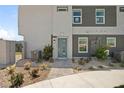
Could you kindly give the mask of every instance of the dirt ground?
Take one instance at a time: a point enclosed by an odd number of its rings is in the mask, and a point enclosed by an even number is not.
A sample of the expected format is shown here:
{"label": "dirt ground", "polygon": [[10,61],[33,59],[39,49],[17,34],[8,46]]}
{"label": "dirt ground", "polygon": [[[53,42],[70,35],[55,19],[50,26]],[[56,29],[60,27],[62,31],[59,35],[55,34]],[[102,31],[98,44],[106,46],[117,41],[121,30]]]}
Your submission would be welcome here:
{"label": "dirt ground", "polygon": [[[16,67],[16,72],[20,72],[24,74],[24,82],[21,86],[21,87],[32,84],[36,82],[42,81],[42,80],[46,79],[49,73],[49,70],[41,71],[39,71],[38,75],[40,76],[34,79],[33,80],[29,74],[29,71],[25,70],[24,71],[24,67]],[[10,77],[11,76],[7,74],[7,70],[5,69],[1,70],[0,71],[0,87],[5,88],[7,88],[11,85],[9,81]],[[33,69],[37,67],[35,67],[30,68]]]}
{"label": "dirt ground", "polygon": [[[88,69],[88,68],[92,66],[98,67],[99,66],[103,65],[107,67],[106,69],[97,69],[100,70],[104,70],[108,69],[106,70],[117,69],[124,69],[124,65],[123,67],[120,67],[120,64],[122,63],[114,63],[113,62],[114,66],[109,66],[108,63],[113,60],[107,60],[103,61],[99,60],[93,58],[90,62],[85,64],[86,65],[80,65],[79,66],[78,61],[77,59],[74,63],[70,60],[56,60],[52,63],[48,62],[42,62],[47,64],[51,67],[50,68],[49,70],[39,71],[39,77],[38,77],[34,79],[31,78],[29,74],[29,71],[25,70],[24,69],[24,63],[29,61],[28,60],[28,59],[23,60],[17,63],[16,64],[17,68],[16,66],[16,72],[20,72],[24,74],[24,82],[21,87],[32,84],[36,82],[37,82],[47,79],[55,78],[67,75],[83,72],[89,71],[93,71]],[[7,74],[7,70],[5,69],[1,70],[0,71],[0,87],[8,88],[10,86],[10,82],[8,81],[10,78],[11,77]],[[36,67],[42,63],[35,63],[35,65],[33,61],[33,67],[31,67],[31,69],[38,68]],[[81,69],[81,71],[75,71],[74,67],[77,67],[78,65]]]}

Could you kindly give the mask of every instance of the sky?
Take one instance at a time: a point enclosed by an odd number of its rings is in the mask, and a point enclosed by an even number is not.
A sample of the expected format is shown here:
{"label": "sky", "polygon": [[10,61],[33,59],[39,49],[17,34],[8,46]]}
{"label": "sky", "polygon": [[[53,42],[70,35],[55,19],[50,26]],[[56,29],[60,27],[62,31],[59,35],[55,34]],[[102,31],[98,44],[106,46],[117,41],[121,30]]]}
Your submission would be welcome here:
{"label": "sky", "polygon": [[18,6],[16,5],[0,5],[0,39],[3,38],[1,39],[8,40],[14,40],[18,41],[23,40],[23,37],[18,35]]}

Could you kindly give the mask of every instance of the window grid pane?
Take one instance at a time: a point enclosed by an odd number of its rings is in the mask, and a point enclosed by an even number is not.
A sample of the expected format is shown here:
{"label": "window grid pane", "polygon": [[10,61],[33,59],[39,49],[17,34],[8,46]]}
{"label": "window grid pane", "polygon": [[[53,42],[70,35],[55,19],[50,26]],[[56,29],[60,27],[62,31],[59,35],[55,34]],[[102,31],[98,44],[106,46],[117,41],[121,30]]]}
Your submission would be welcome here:
{"label": "window grid pane", "polygon": [[105,24],[105,9],[96,9],[96,24]]}
{"label": "window grid pane", "polygon": [[111,37],[107,38],[107,46],[110,47],[116,47],[116,37]]}
{"label": "window grid pane", "polygon": [[74,11],[73,14],[73,16],[81,16],[81,12],[79,10],[78,12]]}
{"label": "window grid pane", "polygon": [[74,9],[73,12],[73,24],[81,24],[82,22],[82,17],[81,10],[79,9]]}
{"label": "window grid pane", "polygon": [[88,38],[82,38],[84,37],[80,38],[79,36],[78,41],[78,52],[81,53],[87,53],[88,51]]}

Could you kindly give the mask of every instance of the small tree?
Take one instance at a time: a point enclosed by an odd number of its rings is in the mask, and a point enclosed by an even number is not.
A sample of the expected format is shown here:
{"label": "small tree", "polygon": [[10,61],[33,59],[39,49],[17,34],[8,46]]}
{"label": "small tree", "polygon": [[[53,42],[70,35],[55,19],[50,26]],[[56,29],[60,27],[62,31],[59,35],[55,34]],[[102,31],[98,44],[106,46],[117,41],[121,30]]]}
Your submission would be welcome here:
{"label": "small tree", "polygon": [[16,51],[17,52],[22,52],[23,45],[21,44],[17,44],[15,45]]}
{"label": "small tree", "polygon": [[46,60],[50,60],[48,59],[52,57],[52,53],[53,49],[51,45],[48,45],[44,47],[43,52],[43,58]]}

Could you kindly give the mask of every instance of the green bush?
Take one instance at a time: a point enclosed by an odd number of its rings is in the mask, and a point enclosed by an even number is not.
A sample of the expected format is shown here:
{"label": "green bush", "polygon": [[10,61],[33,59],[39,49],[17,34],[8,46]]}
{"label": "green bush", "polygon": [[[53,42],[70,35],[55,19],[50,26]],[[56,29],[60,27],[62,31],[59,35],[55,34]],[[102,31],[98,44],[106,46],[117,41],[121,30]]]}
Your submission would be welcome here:
{"label": "green bush", "polygon": [[96,56],[98,59],[102,59],[103,60],[107,59],[107,52],[105,52],[107,48],[105,47],[101,47],[97,49],[96,52]]}
{"label": "green bush", "polygon": [[49,46],[45,46],[43,50],[43,57],[45,60],[49,60],[52,56],[52,52],[53,50],[52,46],[48,45]]}
{"label": "green bush", "polygon": [[22,83],[23,85],[24,80],[23,82],[24,75],[21,73],[16,73],[12,74],[9,81],[10,81],[11,85],[10,87],[14,88],[15,87],[20,87],[21,85]]}

